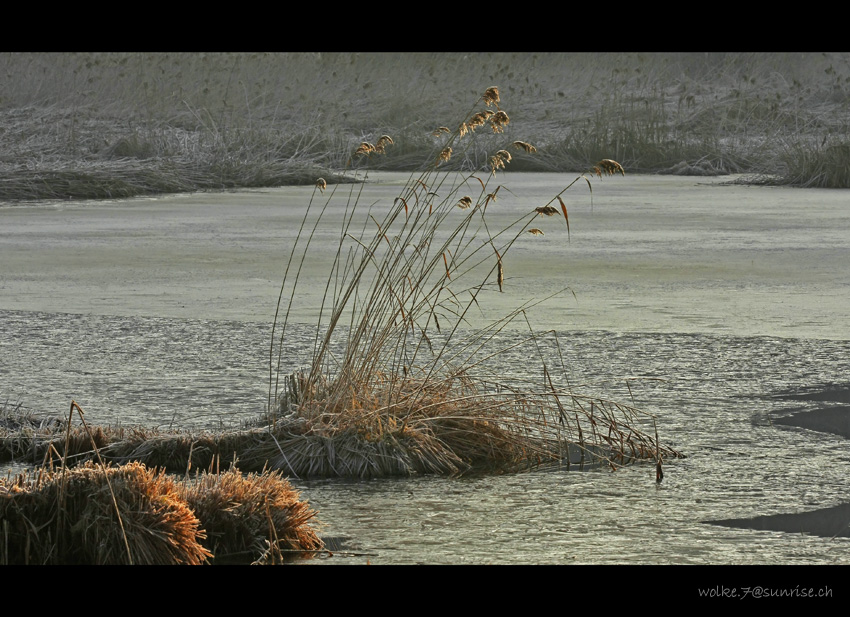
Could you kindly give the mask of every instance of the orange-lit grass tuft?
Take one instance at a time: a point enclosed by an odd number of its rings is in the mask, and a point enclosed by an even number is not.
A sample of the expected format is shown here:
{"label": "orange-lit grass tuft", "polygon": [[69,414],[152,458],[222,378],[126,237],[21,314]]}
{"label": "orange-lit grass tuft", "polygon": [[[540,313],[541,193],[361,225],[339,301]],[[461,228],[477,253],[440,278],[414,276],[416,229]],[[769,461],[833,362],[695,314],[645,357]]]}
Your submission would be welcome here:
{"label": "orange-lit grass tuft", "polygon": [[214,563],[277,563],[288,557],[308,555],[323,548],[322,541],[310,525],[316,514],[279,471],[243,474],[236,467],[222,473],[202,473],[189,482],[180,485],[179,493],[196,515],[205,529],[206,538],[201,541],[214,557]]}
{"label": "orange-lit grass tuft", "polygon": [[180,564],[195,565],[203,563],[212,555],[199,542],[204,537],[198,519],[177,492],[174,480],[139,463],[105,467],[90,462],[74,468],[57,471],[40,470],[19,475],[10,481],[0,480],[0,519],[3,523],[0,533],[0,564],[87,564],[96,565],[119,564],[154,565]]}

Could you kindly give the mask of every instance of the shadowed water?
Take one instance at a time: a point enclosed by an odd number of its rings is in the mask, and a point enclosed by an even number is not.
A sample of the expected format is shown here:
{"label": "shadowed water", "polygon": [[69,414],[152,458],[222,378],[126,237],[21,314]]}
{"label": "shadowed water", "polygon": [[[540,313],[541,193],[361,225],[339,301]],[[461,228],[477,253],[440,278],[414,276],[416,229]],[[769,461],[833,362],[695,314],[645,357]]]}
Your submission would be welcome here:
{"label": "shadowed water", "polygon": [[[850,454],[845,436],[784,424],[796,414],[847,403],[792,394],[850,384],[850,280],[850,217],[843,192],[701,185],[689,178],[624,177],[595,182],[592,213],[587,193],[570,193],[570,242],[552,218],[539,221],[546,234],[517,245],[506,261],[506,293],[489,296],[482,322],[540,291],[566,286],[573,290],[533,312],[535,326],[556,331],[565,362],[562,378],[583,391],[629,402],[656,415],[660,437],[689,457],[665,463],[665,480],[657,486],[654,467],[641,464],[612,471],[554,472],[458,479],[429,477],[373,481],[293,480],[320,513],[325,535],[342,538],[343,551],[312,563],[563,563],[802,564],[847,563],[848,538],[713,525],[706,522],[837,508],[847,500]],[[192,427],[232,426],[263,413],[267,392],[269,340],[279,282],[309,189],[290,188],[259,192],[183,196],[110,203],[0,207],[0,327],[0,384],[3,396],[41,414],[66,415],[71,399],[78,401],[90,422]],[[503,178],[518,197],[498,200],[507,217],[528,209],[562,188],[563,177],[533,174]],[[310,326],[290,324],[284,370],[296,369],[308,359],[315,335]],[[497,370],[507,375],[542,379],[539,361],[523,347],[497,357]],[[367,199],[395,197],[402,175],[382,174],[380,184],[367,186]],[[319,265],[307,277],[305,304],[312,302],[310,281],[324,281]],[[527,333],[518,326],[499,335],[505,345]],[[310,307],[297,314],[302,322],[313,318]]]}

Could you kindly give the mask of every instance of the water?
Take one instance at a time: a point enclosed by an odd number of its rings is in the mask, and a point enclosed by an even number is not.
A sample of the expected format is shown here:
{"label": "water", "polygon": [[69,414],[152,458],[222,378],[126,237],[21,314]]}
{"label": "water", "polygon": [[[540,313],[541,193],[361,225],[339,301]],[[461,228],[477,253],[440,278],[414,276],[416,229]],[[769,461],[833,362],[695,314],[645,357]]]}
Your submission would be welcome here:
{"label": "water", "polygon": [[[566,378],[591,393],[631,402],[657,416],[660,437],[688,456],[665,464],[665,480],[657,486],[653,467],[641,464],[612,471],[553,472],[471,478],[429,477],[372,481],[292,480],[319,513],[326,536],[343,537],[346,551],[311,564],[803,564],[848,563],[848,539],[720,527],[704,521],[815,510],[847,502],[850,455],[845,437],[776,424],[774,419],[821,404],[779,396],[801,388],[850,383],[850,273],[850,210],[846,192],[725,186],[686,179],[630,176],[594,182],[592,213],[587,193],[569,193],[571,241],[556,229],[557,219],[539,219],[546,235],[517,245],[506,262],[506,294],[494,294],[484,308],[488,318],[538,290],[566,286],[572,290],[533,313],[538,329],[555,329],[567,361]],[[90,422],[201,427],[232,426],[263,412],[267,391],[269,337],[279,281],[308,189],[290,189],[167,197],[161,199],[0,207],[0,328],[0,383],[3,395],[39,413],[65,415],[73,398],[83,407]],[[502,179],[518,197],[498,200],[506,217],[563,188],[563,176],[506,174]],[[313,334],[308,325],[291,326],[286,368],[295,368],[309,356]],[[498,358],[505,373],[538,377],[538,364],[520,351]],[[384,173],[367,189],[368,197],[393,199],[404,176]],[[298,317],[309,323],[314,296],[307,292]],[[508,343],[525,334],[520,327],[504,331],[501,342]]]}

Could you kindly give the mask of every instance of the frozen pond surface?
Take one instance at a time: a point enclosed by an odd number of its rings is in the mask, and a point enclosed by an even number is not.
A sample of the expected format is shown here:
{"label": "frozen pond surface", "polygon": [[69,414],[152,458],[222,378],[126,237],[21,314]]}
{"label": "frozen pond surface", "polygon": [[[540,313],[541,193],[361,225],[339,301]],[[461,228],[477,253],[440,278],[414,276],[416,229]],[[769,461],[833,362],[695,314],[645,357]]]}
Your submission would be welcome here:
{"label": "frozen pond surface", "polygon": [[[709,525],[703,521],[813,511],[847,502],[850,457],[845,436],[782,425],[782,417],[843,403],[792,399],[782,395],[802,389],[850,385],[850,197],[847,191],[731,186],[720,180],[629,175],[593,181],[593,206],[583,181],[564,194],[570,217],[570,242],[561,218],[539,219],[545,235],[521,240],[505,258],[506,294],[490,293],[481,320],[492,320],[525,300],[565,287],[571,290],[531,312],[536,329],[556,331],[568,358],[568,378],[590,392],[627,400],[657,415],[660,436],[689,457],[667,463],[660,487],[648,465],[606,471],[537,473],[485,478],[421,478],[374,481],[294,481],[320,513],[327,536],[347,536],[346,546],[365,555],[318,560],[313,563],[466,563],[829,564],[850,562],[850,539]],[[112,202],[0,205],[0,395],[43,414],[65,414],[74,398],[93,423],[226,427],[261,414],[266,401],[271,323],[285,264],[312,189],[291,187],[271,190],[173,196]],[[506,188],[487,215],[507,222],[556,195],[575,176],[507,173],[498,179]],[[315,316],[328,264],[307,267],[295,318],[309,324]],[[361,201],[391,204],[407,175],[374,173]],[[291,328],[289,367],[296,368],[307,358],[314,334],[307,324]],[[536,375],[540,368],[519,353],[498,358],[507,373]],[[504,341],[521,333],[507,330]]]}

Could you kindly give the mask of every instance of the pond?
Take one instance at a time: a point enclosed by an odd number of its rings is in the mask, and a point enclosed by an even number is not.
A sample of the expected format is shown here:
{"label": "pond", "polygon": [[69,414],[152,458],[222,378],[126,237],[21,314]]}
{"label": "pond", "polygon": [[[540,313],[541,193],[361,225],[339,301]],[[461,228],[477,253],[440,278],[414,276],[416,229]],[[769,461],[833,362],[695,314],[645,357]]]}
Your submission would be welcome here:
{"label": "pond", "polygon": [[[688,457],[665,463],[665,479],[657,485],[654,467],[634,464],[617,470],[561,471],[464,478],[424,477],[373,481],[292,479],[319,513],[325,536],[340,539],[342,551],[309,564],[829,564],[850,562],[847,537],[815,534],[715,525],[709,521],[817,511],[847,502],[850,462],[846,436],[783,423],[795,413],[847,407],[845,400],[821,400],[804,392],[850,387],[850,202],[845,191],[740,186],[718,179],[626,175],[593,180],[592,195],[583,180],[563,194],[571,223],[568,237],[563,217],[539,218],[542,236],[524,235],[505,258],[505,292],[489,292],[468,328],[487,323],[529,299],[566,290],[528,313],[535,329],[557,334],[565,360],[565,377],[589,393],[629,402],[657,416],[659,436]],[[0,396],[41,414],[64,415],[76,399],[91,423],[194,427],[235,426],[264,412],[267,397],[269,342],[280,283],[313,187],[166,196],[118,201],[0,204]],[[287,371],[306,363],[334,245],[332,229],[317,232],[315,243],[328,255],[304,268],[287,336]],[[497,227],[546,202],[573,180],[575,175],[501,173],[495,181],[504,187],[488,212]],[[408,175],[377,172],[362,189],[361,203],[391,204]],[[504,374],[540,379],[540,363],[520,350],[493,359]],[[524,320],[499,334],[505,345],[528,334]]]}

